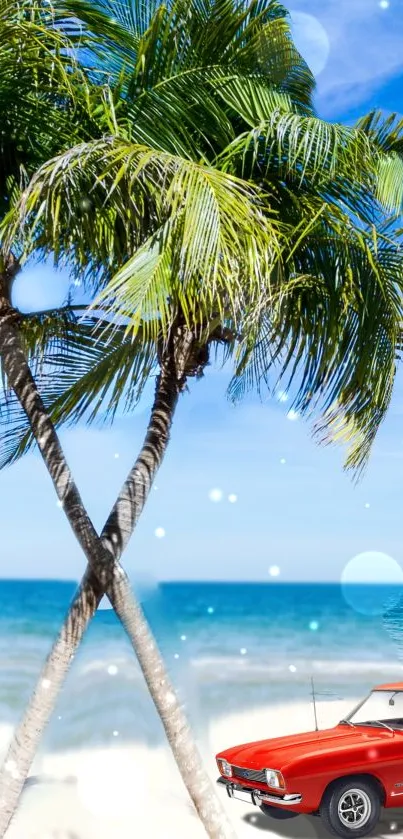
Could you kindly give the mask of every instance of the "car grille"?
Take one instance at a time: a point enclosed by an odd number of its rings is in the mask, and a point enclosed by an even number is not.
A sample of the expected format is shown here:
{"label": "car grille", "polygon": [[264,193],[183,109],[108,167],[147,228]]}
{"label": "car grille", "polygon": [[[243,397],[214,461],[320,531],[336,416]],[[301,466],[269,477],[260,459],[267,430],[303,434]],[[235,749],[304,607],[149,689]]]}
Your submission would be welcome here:
{"label": "car grille", "polygon": [[232,766],[232,771],[234,776],[243,780],[260,783],[267,784],[266,775],[264,770],[253,770]]}

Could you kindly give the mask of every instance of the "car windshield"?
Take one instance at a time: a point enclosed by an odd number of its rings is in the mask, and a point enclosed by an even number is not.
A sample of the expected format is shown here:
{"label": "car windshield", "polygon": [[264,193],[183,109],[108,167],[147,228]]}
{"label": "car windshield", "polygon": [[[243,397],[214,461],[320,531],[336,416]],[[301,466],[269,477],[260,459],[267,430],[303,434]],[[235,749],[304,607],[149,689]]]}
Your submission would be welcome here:
{"label": "car windshield", "polygon": [[403,690],[374,690],[359,706],[354,709],[350,715],[340,722],[354,726],[365,725],[371,725],[395,729],[403,729]]}

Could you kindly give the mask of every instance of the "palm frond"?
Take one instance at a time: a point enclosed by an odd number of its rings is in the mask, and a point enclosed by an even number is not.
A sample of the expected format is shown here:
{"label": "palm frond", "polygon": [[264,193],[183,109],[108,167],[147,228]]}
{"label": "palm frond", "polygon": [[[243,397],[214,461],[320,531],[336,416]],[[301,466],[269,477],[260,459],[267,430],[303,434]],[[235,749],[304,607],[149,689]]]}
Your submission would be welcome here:
{"label": "palm frond", "polygon": [[[167,0],[166,4],[136,0],[55,0],[48,10],[25,1],[14,8],[22,12],[7,44],[7,2],[1,6],[0,106],[7,116],[7,102],[12,102],[2,148],[2,215],[10,208],[0,231],[3,247],[19,248],[24,259],[32,251],[49,254],[92,284],[93,313],[80,325],[66,312],[58,319],[26,321],[26,345],[45,399],[56,423],[113,413],[132,387],[132,401],[154,362],[156,342],[164,339],[179,315],[209,343],[213,324],[230,327],[232,337],[228,350],[237,360],[233,395],[250,386],[270,386],[274,371],[296,390],[295,407],[308,416],[319,416],[317,431],[320,439],[350,438],[349,465],[361,469],[389,402],[401,325],[401,272],[400,235],[386,215],[402,206],[402,122],[373,112],[352,129],[316,119],[312,105],[313,77],[292,41],[286,10],[275,0]],[[13,407],[6,460],[30,443]],[[13,123],[21,137],[29,122],[39,126],[31,143],[15,149]],[[30,41],[21,22],[27,17],[33,29]],[[108,310],[107,320],[95,316],[99,306]],[[59,62],[54,73],[49,65],[52,51]],[[20,63],[22,68],[14,101],[12,94]]]}
{"label": "palm frond", "polygon": [[15,201],[19,193],[39,165],[73,142],[85,136],[90,122],[94,128],[94,122],[88,112],[89,90],[85,75],[77,62],[71,43],[65,35],[54,26],[54,19],[51,6],[24,1],[3,0],[0,7],[0,109],[2,116],[2,123],[0,139],[0,217],[4,214]]}
{"label": "palm frond", "polygon": [[388,210],[400,213],[403,203],[403,119],[393,113],[386,117],[382,112],[374,110],[357,122],[357,128],[368,136],[373,144],[383,153],[379,160],[377,175],[377,184],[376,193],[379,200]]}
{"label": "palm frond", "polygon": [[377,176],[377,196],[379,201],[388,211],[399,213],[403,206],[403,157],[395,152],[391,152],[379,161]]}
{"label": "palm frond", "polygon": [[[103,285],[119,267],[117,276],[95,301],[94,306],[107,306],[115,316],[132,316],[133,328],[143,319],[163,314],[162,299],[168,293],[173,302],[171,312],[179,304],[185,312],[197,304],[199,318],[208,322],[211,311],[228,309],[235,318],[247,299],[258,304],[268,295],[271,272],[280,255],[281,228],[274,217],[263,211],[263,204],[257,188],[217,169],[199,164],[115,137],[76,147],[41,167],[23,194],[17,206],[5,221],[3,239],[6,248],[22,229],[28,241],[27,249],[42,248],[46,252],[53,252],[56,260],[70,263],[79,272],[85,270]],[[147,277],[154,276],[154,258],[164,270],[164,285],[161,292],[147,297],[146,311],[130,306],[139,300],[138,289],[146,271]],[[154,282],[148,289],[157,288]]]}
{"label": "palm frond", "polygon": [[222,103],[217,97],[215,89],[221,83],[225,84],[235,75],[218,65],[205,68],[196,68],[182,72],[160,82],[150,89],[142,91],[133,103],[128,106],[128,119],[130,135],[133,141],[144,143],[158,149],[195,160],[207,160],[215,157],[216,149],[227,145],[234,137],[234,129]]}
{"label": "palm frond", "polygon": [[346,467],[360,475],[367,462],[376,433],[390,403],[396,368],[396,357],[401,344],[403,260],[395,238],[372,230],[365,232],[356,229],[343,218],[331,219],[324,214],[318,219],[316,227],[304,240],[293,255],[294,278],[284,285],[278,301],[278,308],[266,313],[240,346],[236,373],[229,390],[230,398],[237,400],[251,387],[276,389],[285,377],[287,390],[294,390],[293,408],[311,419],[318,417],[313,431],[320,442],[348,442]]}
{"label": "palm frond", "polygon": [[[55,426],[74,424],[82,420],[88,423],[98,422],[112,422],[118,409],[127,413],[134,409],[141,397],[145,385],[156,370],[157,360],[155,344],[147,340],[140,328],[134,341],[125,338],[125,328],[115,326],[111,331],[109,322],[100,317],[88,317],[77,320],[75,313],[66,311],[64,318],[58,312],[50,312],[43,316],[31,315],[23,320],[22,331],[28,354],[34,362],[33,370],[39,391]],[[35,445],[27,418],[15,396],[6,389],[0,399],[0,422],[1,430],[0,468],[15,461]]]}
{"label": "palm frond", "polygon": [[296,49],[291,37],[288,14],[283,6],[274,0],[229,0],[225,2],[203,2],[199,0],[170,0],[165,4],[154,2],[98,0],[92,4],[83,0],[67,0],[63,3],[54,0],[55,13],[60,17],[70,38],[86,45],[82,58],[84,65],[92,53],[96,59],[89,62],[92,69],[102,58],[102,65],[117,79],[124,68],[130,81],[128,88],[129,98],[141,91],[153,89],[159,82],[195,68],[199,69],[218,65],[243,73],[260,73],[271,86],[279,87],[290,95],[294,102],[310,110],[314,79],[308,67]]}
{"label": "palm frond", "polygon": [[403,119],[394,113],[386,117],[383,112],[376,110],[372,110],[371,112],[359,120],[356,124],[357,129],[366,133],[380,149],[386,153],[390,152],[403,153]]}
{"label": "palm frond", "polygon": [[253,127],[251,131],[240,134],[219,157],[219,163],[226,170],[232,171],[242,160],[244,173],[247,178],[256,167],[264,177],[274,170],[279,177],[292,177],[298,186],[308,179],[310,185],[324,185],[338,177],[351,182],[366,182],[368,187],[374,184],[377,167],[376,151],[364,133],[341,125],[328,123],[315,117],[305,117],[278,107],[273,109],[274,101],[271,92],[257,87],[260,95],[260,108],[266,110],[267,118],[256,125],[256,111],[254,101],[249,108],[249,112],[244,108],[243,116]]}

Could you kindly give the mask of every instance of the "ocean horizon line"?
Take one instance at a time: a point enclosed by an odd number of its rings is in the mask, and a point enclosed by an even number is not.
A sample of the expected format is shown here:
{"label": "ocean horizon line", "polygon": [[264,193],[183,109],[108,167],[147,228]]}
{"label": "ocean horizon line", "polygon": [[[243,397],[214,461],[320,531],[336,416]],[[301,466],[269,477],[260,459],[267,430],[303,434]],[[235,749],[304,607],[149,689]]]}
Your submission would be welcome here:
{"label": "ocean horizon line", "polygon": [[[178,585],[195,586],[201,585],[234,586],[265,586],[273,588],[279,588],[284,586],[295,585],[306,587],[314,585],[319,586],[339,586],[343,588],[353,586],[383,586],[389,588],[403,588],[403,583],[398,582],[366,580],[362,581],[318,580],[306,580],[291,579],[287,580],[247,579],[212,579],[208,578],[192,579],[156,579],[152,577],[140,577],[132,582],[141,586],[150,585],[174,586]],[[0,577],[0,583],[45,583],[78,586],[80,581],[75,579],[48,577]]]}

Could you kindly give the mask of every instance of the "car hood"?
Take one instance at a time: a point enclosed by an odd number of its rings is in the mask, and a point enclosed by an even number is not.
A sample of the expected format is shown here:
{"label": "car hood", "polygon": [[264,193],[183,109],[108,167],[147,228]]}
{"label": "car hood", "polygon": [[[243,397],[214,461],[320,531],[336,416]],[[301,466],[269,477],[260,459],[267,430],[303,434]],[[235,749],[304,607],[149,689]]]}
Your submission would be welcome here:
{"label": "car hood", "polygon": [[302,757],[318,755],[328,752],[333,752],[347,748],[365,746],[370,741],[383,739],[388,732],[373,728],[353,728],[342,725],[329,729],[263,740],[237,746],[221,752],[218,756],[226,759],[230,764],[245,768],[254,768],[258,769],[267,768],[280,769]]}

